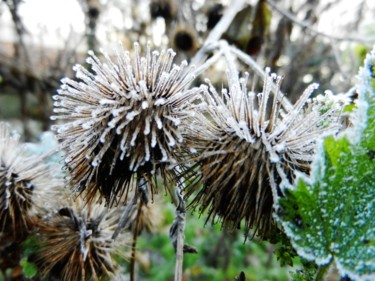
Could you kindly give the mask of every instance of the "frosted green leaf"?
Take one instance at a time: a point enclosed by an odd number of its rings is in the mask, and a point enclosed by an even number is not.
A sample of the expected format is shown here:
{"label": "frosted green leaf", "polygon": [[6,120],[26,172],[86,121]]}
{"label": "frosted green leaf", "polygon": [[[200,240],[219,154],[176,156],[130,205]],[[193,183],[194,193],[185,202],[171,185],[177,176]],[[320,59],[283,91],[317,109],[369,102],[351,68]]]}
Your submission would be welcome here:
{"label": "frosted green leaf", "polygon": [[360,70],[358,87],[360,94],[352,119],[353,127],[347,130],[344,135],[339,138],[330,137],[324,140],[321,145],[313,164],[310,178],[300,176],[294,189],[288,190],[285,198],[281,199],[278,217],[298,254],[306,259],[315,261],[319,266],[335,263],[341,275],[346,275],[355,280],[375,280],[375,48],[366,58],[364,67]]}

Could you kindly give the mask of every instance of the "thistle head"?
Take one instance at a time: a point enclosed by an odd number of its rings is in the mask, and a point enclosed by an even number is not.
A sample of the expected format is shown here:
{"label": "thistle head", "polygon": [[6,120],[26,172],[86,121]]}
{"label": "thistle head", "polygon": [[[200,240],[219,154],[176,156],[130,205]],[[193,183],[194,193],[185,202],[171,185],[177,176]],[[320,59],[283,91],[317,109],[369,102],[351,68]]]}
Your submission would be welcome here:
{"label": "thistle head", "polygon": [[116,51],[116,58],[114,62],[106,53],[104,64],[91,52],[87,61],[92,67],[92,73],[80,65],[75,66],[76,80],[63,78],[61,88],[55,97],[54,110],[57,115],[52,117],[64,122],[53,127],[65,153],[65,165],[70,174],[70,184],[80,192],[85,191],[89,202],[98,191],[110,205],[116,203],[123,195],[127,195],[130,186],[141,178],[145,178],[150,185],[152,194],[156,191],[153,179],[159,172],[162,176],[164,183],[168,184],[172,171],[171,166],[179,162],[178,156],[175,152],[183,141],[179,126],[182,120],[191,114],[188,110],[188,104],[198,93],[198,89],[184,89],[194,78],[187,69],[187,63],[183,62],[178,66],[173,64],[175,53],[170,49],[162,52],[152,51],[148,45],[144,56],[141,55],[139,46],[136,42],[133,55],[121,49]]}
{"label": "thistle head", "polygon": [[52,177],[51,171],[47,166],[44,161],[48,155],[41,156],[35,155],[30,153],[25,145],[20,143],[19,136],[11,133],[8,125],[0,121],[0,232],[2,235],[11,236],[16,240],[25,238],[32,228],[38,212],[43,209],[40,199],[44,197],[48,197],[53,194],[53,190],[61,187],[61,181]]}
{"label": "thistle head", "polygon": [[117,226],[121,213],[119,209],[108,210],[105,206],[96,204],[90,205],[85,203],[78,197],[74,202],[69,200],[56,211],[50,214],[38,223],[40,242],[40,246],[35,259],[37,264],[40,268],[41,276],[48,278],[56,278],[59,280],[97,280],[114,276],[119,266],[113,256],[126,257],[123,253],[125,248],[130,240],[124,235],[120,235],[116,241],[116,245],[112,237],[114,230]]}
{"label": "thistle head", "polygon": [[[252,228],[256,234],[265,238],[272,227],[272,210],[277,207],[276,201],[283,193],[285,187],[293,183],[296,172],[309,173],[317,139],[323,135],[332,134],[338,129],[338,119],[337,114],[339,109],[336,105],[325,111],[318,110],[308,98],[318,85],[309,86],[293,106],[282,102],[284,98],[279,90],[282,78],[267,72],[261,92],[256,93],[247,89],[248,76],[237,80],[229,77],[229,91],[224,89],[219,93],[210,83],[204,96],[205,106],[191,118],[186,126],[186,137],[196,153],[196,164],[183,175],[187,180],[186,197],[195,195],[192,202],[192,207],[199,207],[201,212],[208,211],[208,220],[219,220],[227,228],[239,228],[243,219],[245,222],[245,237]],[[271,97],[272,87],[276,87],[275,95]]]}

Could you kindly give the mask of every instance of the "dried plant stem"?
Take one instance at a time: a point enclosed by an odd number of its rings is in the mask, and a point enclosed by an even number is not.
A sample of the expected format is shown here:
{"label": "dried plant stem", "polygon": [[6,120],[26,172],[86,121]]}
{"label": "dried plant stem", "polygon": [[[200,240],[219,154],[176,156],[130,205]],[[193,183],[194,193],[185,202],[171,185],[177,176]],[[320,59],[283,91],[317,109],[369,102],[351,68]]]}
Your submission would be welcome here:
{"label": "dried plant stem", "polygon": [[176,258],[175,275],[174,281],[182,281],[183,269],[183,265],[184,243],[184,237],[185,221],[186,209],[184,201],[178,189],[176,193],[179,200],[179,203],[176,209],[176,215],[175,220],[171,228],[171,235],[173,239],[173,243],[175,247],[176,254]]}
{"label": "dried plant stem", "polygon": [[144,203],[143,200],[139,200],[137,212],[137,216],[135,226],[133,232],[132,246],[131,251],[130,270],[130,281],[135,281],[135,262],[136,248],[138,233],[139,229],[141,209],[142,209]]}
{"label": "dried plant stem", "polygon": [[298,18],[287,10],[280,7],[276,2],[271,0],[267,0],[267,2],[272,8],[291,21],[303,28],[304,28],[308,29],[311,33],[337,41],[348,41],[365,43],[369,42],[373,42],[375,38],[374,37],[364,38],[348,36],[349,35],[342,36],[338,36],[330,34],[327,34],[316,29],[311,26],[311,23],[304,21],[299,20]]}
{"label": "dried plant stem", "polygon": [[[177,231],[177,238],[176,257],[175,277],[174,281],[182,281],[183,267],[183,256],[184,236],[184,224],[180,224],[178,227]],[[185,219],[185,215],[184,218],[182,219]]]}
{"label": "dried plant stem", "polygon": [[[233,55],[234,55],[239,59],[250,67],[255,73],[261,77],[265,77],[266,73],[253,58],[240,50],[238,48],[231,46],[230,48]],[[291,109],[292,107],[291,103],[286,99],[284,99],[284,94],[280,92],[278,96],[279,101],[283,103],[281,104],[287,109]],[[278,86],[273,82],[271,80],[271,87],[272,91],[274,94],[279,91],[280,91]]]}
{"label": "dried plant stem", "polygon": [[[120,218],[117,226],[112,236],[112,239],[115,240],[118,236],[123,228],[124,228],[131,213],[131,208],[125,208]],[[135,204],[136,198],[135,198],[131,204]]]}
{"label": "dried plant stem", "polygon": [[316,275],[314,280],[317,281],[323,281],[324,279],[324,277],[328,270],[331,264],[331,263],[326,264],[328,265],[324,265],[319,267]]}
{"label": "dried plant stem", "polygon": [[191,64],[195,65],[199,65],[200,62],[205,61],[205,54],[210,44],[219,40],[224,32],[227,30],[237,13],[237,12],[241,10],[244,5],[246,1],[244,0],[236,0],[230,5],[228,7],[223,16],[210,33],[206,39],[204,45],[195,55],[191,60]]}

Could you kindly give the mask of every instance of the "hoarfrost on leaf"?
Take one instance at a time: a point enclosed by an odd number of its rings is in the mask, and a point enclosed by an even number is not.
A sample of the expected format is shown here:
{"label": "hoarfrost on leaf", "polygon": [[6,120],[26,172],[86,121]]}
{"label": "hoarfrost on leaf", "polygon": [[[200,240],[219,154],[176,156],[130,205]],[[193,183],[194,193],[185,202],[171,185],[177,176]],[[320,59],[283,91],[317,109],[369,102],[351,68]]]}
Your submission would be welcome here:
{"label": "hoarfrost on leaf", "polygon": [[375,162],[372,153],[375,149],[375,78],[373,70],[375,66],[375,49],[366,57],[365,66],[360,71],[359,98],[356,103],[357,108],[352,117],[353,127],[348,129],[340,138],[329,137],[319,146],[316,159],[314,161],[310,180],[300,177],[297,181],[296,187],[286,190],[286,197],[280,200],[280,208],[277,216],[284,228],[298,254],[307,259],[314,260],[319,266],[334,262],[342,276],[347,276],[355,280],[375,280]]}

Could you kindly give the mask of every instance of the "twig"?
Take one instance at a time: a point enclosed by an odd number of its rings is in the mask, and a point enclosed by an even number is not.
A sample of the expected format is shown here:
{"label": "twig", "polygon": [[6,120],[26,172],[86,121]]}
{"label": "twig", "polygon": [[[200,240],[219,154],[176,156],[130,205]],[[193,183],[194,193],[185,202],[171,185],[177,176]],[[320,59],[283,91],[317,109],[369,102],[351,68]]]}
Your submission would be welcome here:
{"label": "twig", "polygon": [[[233,46],[231,46],[231,51],[238,59],[242,60],[245,64],[249,65],[252,70],[258,75],[261,77],[266,77],[266,73],[259,65],[259,64],[248,55],[243,52],[237,48]],[[286,99],[284,93],[279,92],[279,96],[280,100],[279,100],[286,109],[291,109],[292,107],[291,103]],[[278,92],[279,90],[276,84],[272,82],[271,83],[271,87],[274,94]]]}
{"label": "twig", "polygon": [[195,65],[199,65],[200,62],[205,61],[205,55],[207,52],[207,50],[213,42],[219,41],[223,33],[227,30],[237,13],[241,10],[244,5],[246,1],[244,0],[237,0],[232,3],[228,7],[223,16],[210,33],[206,39],[204,44],[191,60],[191,64]]}
{"label": "twig", "polygon": [[314,280],[316,281],[320,281],[324,280],[324,277],[328,270],[331,264],[330,262],[329,264],[325,265],[319,267],[316,275]]}
{"label": "twig", "polygon": [[133,232],[133,238],[131,251],[130,270],[130,281],[134,281],[135,279],[135,261],[136,247],[138,234],[139,228],[140,218],[139,220],[142,207],[144,204],[143,200],[139,200],[137,212],[136,221],[135,226]]}
{"label": "twig", "polygon": [[183,267],[184,242],[185,217],[186,213],[186,209],[184,201],[181,195],[179,190],[176,190],[176,194],[179,200],[179,203],[176,209],[176,215],[175,220],[170,229],[169,235],[176,252],[176,259],[175,274],[174,281],[182,281]]}
{"label": "twig", "polygon": [[327,34],[323,32],[319,31],[312,27],[310,23],[308,22],[302,21],[300,20],[294,15],[288,11],[283,9],[273,1],[271,0],[266,0],[269,5],[282,15],[298,25],[309,30],[311,33],[334,40],[339,41],[349,41],[365,43],[374,42],[375,38],[374,37],[366,38],[360,38],[348,36],[343,37]]}

